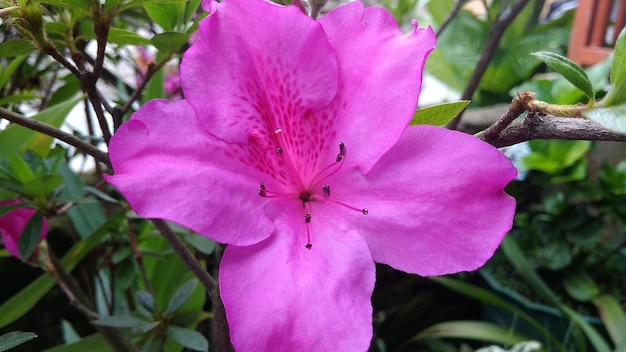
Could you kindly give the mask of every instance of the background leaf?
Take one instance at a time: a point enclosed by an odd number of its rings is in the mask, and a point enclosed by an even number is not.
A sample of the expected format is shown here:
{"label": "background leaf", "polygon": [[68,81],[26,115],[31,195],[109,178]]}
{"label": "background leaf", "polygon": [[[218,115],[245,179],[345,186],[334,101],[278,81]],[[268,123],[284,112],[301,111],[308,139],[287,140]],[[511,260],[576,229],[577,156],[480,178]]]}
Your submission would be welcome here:
{"label": "background leaf", "polygon": [[575,63],[567,58],[555,53],[542,51],[533,53],[533,55],[540,59],[540,60],[560,74],[571,83],[578,88],[591,100],[595,100],[595,93],[592,85],[587,75],[583,69]]}
{"label": "background leaf", "polygon": [[464,100],[460,101],[440,104],[417,109],[409,125],[426,125],[443,126],[467,107],[470,101]]}
{"label": "background leaf", "polygon": [[587,110],[583,112],[584,116],[596,122],[609,130],[619,133],[626,134],[626,104],[622,105],[604,108],[596,108]]}
{"label": "background leaf", "polygon": [[37,335],[31,332],[21,332],[17,331],[15,332],[11,332],[4,334],[0,336],[0,352],[6,351],[21,344],[33,339],[37,337]]}

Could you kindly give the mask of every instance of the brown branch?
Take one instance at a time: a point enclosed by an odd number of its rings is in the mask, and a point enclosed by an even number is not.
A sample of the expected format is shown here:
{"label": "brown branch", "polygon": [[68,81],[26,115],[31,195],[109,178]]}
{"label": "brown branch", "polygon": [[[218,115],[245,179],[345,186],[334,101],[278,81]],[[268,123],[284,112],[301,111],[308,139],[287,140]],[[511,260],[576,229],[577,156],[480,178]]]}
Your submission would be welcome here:
{"label": "brown branch", "polygon": [[[494,55],[505,32],[508,27],[527,4],[530,0],[518,0],[508,10],[505,15],[499,17],[492,26],[487,38],[485,46],[467,85],[461,96],[460,100],[471,100],[478,87],[480,82]],[[463,111],[447,124],[449,129],[456,129],[462,117]]]}
{"label": "brown branch", "polygon": [[506,147],[526,141],[538,139],[584,140],[597,141],[617,141],[626,142],[626,135],[613,132],[606,129],[594,122],[588,119],[547,116],[543,116],[537,113],[530,113],[526,118],[513,121],[511,124],[496,135],[488,135],[486,130],[475,134],[476,137],[496,147]]}
{"label": "brown branch", "polygon": [[107,165],[110,169],[111,165],[107,153],[102,151],[90,144],[73,135],[41,122],[22,116],[4,108],[0,107],[0,118],[3,118],[11,122],[33,130],[50,136],[67,143],[75,147],[79,150],[91,156],[96,160]]}
{"label": "brown branch", "polygon": [[199,280],[209,294],[213,305],[213,330],[212,351],[219,352],[229,352],[234,350],[230,342],[230,336],[224,307],[219,294],[218,282],[202,267],[188,248],[172,230],[164,220],[158,219],[151,219],[151,221],[157,229],[165,238],[169,243],[174,251],[177,253],[192,272]]}

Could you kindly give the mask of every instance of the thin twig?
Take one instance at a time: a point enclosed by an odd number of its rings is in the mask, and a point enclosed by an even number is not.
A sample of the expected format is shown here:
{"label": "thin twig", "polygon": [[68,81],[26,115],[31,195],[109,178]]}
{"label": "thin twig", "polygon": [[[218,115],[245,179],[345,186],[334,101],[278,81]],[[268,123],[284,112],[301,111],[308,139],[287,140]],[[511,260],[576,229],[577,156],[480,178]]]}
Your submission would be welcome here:
{"label": "thin twig", "polygon": [[102,151],[90,144],[73,135],[41,122],[22,116],[4,108],[0,107],[0,118],[3,118],[11,122],[41,133],[48,135],[65,142],[75,147],[85,153],[94,157],[98,161],[106,165],[110,168],[111,166],[108,154]]}
{"label": "thin twig", "polygon": [[143,281],[147,291],[153,296],[153,291],[145,268],[142,256],[138,248],[137,237],[134,228],[133,223],[129,217],[128,222],[128,231],[131,248],[133,252],[135,261],[138,267]]}
{"label": "thin twig", "polygon": [[[508,27],[527,4],[530,0],[517,0],[511,7],[505,15],[499,17],[492,27],[488,35],[485,46],[468,83],[460,99],[463,100],[471,100],[493,56],[494,55],[505,32]],[[449,129],[456,129],[462,117],[463,111],[447,124]]]}
{"label": "thin twig", "polygon": [[453,9],[451,12],[444,21],[439,28],[436,34],[436,37],[439,38],[443,32],[457,15],[460,10],[461,10],[463,6],[468,0],[457,0]]}

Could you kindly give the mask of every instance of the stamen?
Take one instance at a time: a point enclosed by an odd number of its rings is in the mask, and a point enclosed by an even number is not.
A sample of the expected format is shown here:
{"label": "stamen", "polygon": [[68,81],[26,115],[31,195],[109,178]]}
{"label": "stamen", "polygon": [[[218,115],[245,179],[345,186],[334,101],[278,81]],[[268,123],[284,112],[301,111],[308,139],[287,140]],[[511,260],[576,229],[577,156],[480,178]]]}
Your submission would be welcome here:
{"label": "stamen", "polygon": [[314,177],[310,184],[313,185],[320,181],[328,178],[337,173],[341,168],[343,164],[342,162],[345,156],[346,156],[347,150],[343,142],[339,142],[339,152],[335,160],[336,162],[329,165],[322,170]]}
{"label": "stamen", "polygon": [[307,235],[307,242],[305,246],[305,248],[309,249],[309,251],[312,247],[310,232],[310,227],[311,217],[310,206],[309,202],[304,202],[305,206],[306,213],[305,218],[305,224]]}
{"label": "stamen", "polygon": [[328,199],[328,201],[332,202],[339,205],[349,208],[349,209],[354,210],[360,212],[364,215],[368,215],[369,212],[367,208],[359,208],[351,206],[342,202],[336,201],[337,200]]}
{"label": "stamen", "polygon": [[[282,134],[283,130],[281,128],[277,128],[274,132],[278,146],[275,153],[286,157],[286,165],[290,168],[291,174],[295,176],[300,188],[305,188],[300,177],[296,177],[299,175],[298,169],[295,165],[290,155],[289,150],[285,139]],[[282,149],[286,147],[288,149]]]}
{"label": "stamen", "polygon": [[346,150],[345,146],[343,142],[340,142],[339,145],[339,152],[336,158],[336,162],[338,163],[342,161],[344,156],[346,152]]}
{"label": "stamen", "polygon": [[326,198],[329,198],[331,193],[330,192],[330,188],[328,184],[324,184],[322,187],[323,192],[323,196]]}
{"label": "stamen", "polygon": [[263,197],[264,198],[276,198],[285,197],[298,198],[298,195],[294,193],[284,193],[271,191],[267,190],[263,181],[261,181],[260,184],[260,188],[258,191],[259,196]]}

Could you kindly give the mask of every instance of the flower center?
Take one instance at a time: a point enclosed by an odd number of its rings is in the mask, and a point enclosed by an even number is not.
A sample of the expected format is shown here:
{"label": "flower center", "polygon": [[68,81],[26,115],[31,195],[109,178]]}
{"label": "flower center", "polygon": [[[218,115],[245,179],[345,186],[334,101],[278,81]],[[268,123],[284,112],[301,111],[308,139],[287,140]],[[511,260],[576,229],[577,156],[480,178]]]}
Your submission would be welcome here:
{"label": "flower center", "polygon": [[343,142],[339,142],[339,151],[334,161],[313,175],[308,182],[303,181],[303,177],[296,167],[292,159],[292,153],[286,148],[287,144],[283,136],[283,130],[279,128],[274,131],[277,143],[276,154],[284,159],[284,163],[289,171],[294,177],[298,184],[295,192],[277,192],[268,190],[263,180],[260,183],[258,194],[264,198],[292,198],[301,201],[303,205],[304,215],[304,221],[306,229],[306,242],[305,246],[308,250],[312,248],[310,228],[310,224],[312,219],[311,208],[311,202],[320,202],[324,203],[329,202],[336,204],[351,210],[359,212],[364,215],[368,215],[368,209],[355,207],[345,203],[330,198],[331,194],[330,184],[321,183],[339,172],[345,162],[347,150]]}

